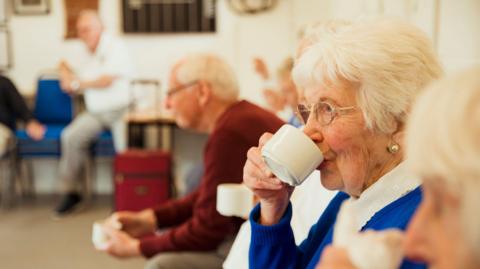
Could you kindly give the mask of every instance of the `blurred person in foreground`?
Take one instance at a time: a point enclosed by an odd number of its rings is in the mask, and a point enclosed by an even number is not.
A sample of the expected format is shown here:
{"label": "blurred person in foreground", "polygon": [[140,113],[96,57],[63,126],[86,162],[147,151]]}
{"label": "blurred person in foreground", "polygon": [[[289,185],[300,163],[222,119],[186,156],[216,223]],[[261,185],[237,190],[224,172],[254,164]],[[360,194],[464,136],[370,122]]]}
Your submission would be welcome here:
{"label": "blurred person in foreground", "polygon": [[123,118],[129,103],[129,83],[133,73],[131,60],[125,44],[115,37],[104,31],[104,26],[97,13],[91,10],[85,10],[80,13],[76,24],[78,36],[84,44],[86,49],[81,62],[74,68],[62,60],[59,66],[61,88],[69,94],[79,94],[83,93],[87,110],[78,115],[63,131],[61,139],[62,154],[59,165],[59,176],[62,184],[64,195],[61,201],[55,209],[56,216],[63,216],[73,212],[81,203],[83,198],[80,191],[81,171],[89,155],[89,149],[92,143],[102,131],[111,129],[116,152],[122,152],[126,147],[126,124]]}
{"label": "blurred person in foreground", "polygon": [[[199,187],[184,198],[171,200],[154,208],[144,210],[140,212],[115,212],[107,221],[106,229],[112,239],[105,252],[117,257],[126,257],[143,256],[150,258],[144,268],[150,269],[159,268],[220,268],[228,252],[243,219],[221,216],[216,210],[217,185],[224,183],[241,183],[243,167],[248,149],[256,144],[260,136],[265,132],[274,132],[284,123],[273,114],[257,106],[238,98],[239,90],[236,77],[230,67],[218,57],[210,54],[194,54],[182,59],[173,67],[170,77],[170,89],[167,93],[166,105],[171,110],[179,127],[209,134],[204,151],[203,175]],[[123,228],[119,231],[109,227],[108,223],[120,222]]]}
{"label": "blurred person in foreground", "polygon": [[[331,244],[337,215],[342,202],[349,201],[358,217],[353,224],[356,231],[379,230],[394,228],[404,230],[421,200],[420,181],[408,173],[404,160],[405,145],[404,141],[405,123],[411,105],[418,94],[427,84],[441,76],[442,71],[432,46],[426,35],[414,26],[396,21],[377,20],[368,22],[332,22],[319,25],[301,42],[298,56],[293,71],[293,77],[298,89],[302,89],[304,98],[300,102],[298,110],[305,123],[304,133],[314,141],[323,153],[324,161],[319,167],[322,185],[331,190],[339,190],[317,222],[310,230],[308,237],[297,247],[290,225],[292,214],[290,198],[294,188],[282,182],[269,171],[261,156],[261,150],[272,134],[264,134],[259,141],[259,146],[249,150],[244,170],[244,182],[260,198],[260,203],[255,207],[250,216],[252,231],[249,259],[250,268],[315,268],[325,247]],[[425,266],[404,259],[402,268],[422,268]]]}
{"label": "blurred person in foreground", "polygon": [[431,268],[445,269],[456,268],[468,269],[480,268],[480,217],[478,213],[480,206],[480,81],[480,67],[476,67],[455,76],[440,81],[428,89],[419,99],[413,110],[407,132],[407,154],[412,171],[423,179],[424,198],[406,232],[405,245],[406,255],[412,259],[424,262]]}

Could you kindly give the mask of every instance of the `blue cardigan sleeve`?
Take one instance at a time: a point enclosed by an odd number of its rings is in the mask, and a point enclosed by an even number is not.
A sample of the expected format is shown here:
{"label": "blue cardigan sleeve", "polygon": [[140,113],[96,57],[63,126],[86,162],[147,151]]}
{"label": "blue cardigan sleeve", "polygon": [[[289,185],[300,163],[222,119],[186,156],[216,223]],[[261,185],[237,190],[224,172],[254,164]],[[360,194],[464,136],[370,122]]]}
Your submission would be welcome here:
{"label": "blue cardigan sleeve", "polygon": [[263,226],[257,222],[260,215],[260,204],[255,207],[250,216],[250,221],[252,229],[252,236],[249,251],[249,268],[253,269],[260,268],[294,268],[298,258],[301,255],[295,243],[293,232],[291,228],[290,223],[292,216],[292,207],[290,203],[284,215],[277,224],[270,226]]}
{"label": "blue cardigan sleeve", "polygon": [[340,193],[335,196],[321,216],[317,224],[310,229],[308,237],[302,242],[300,246],[296,246],[292,229],[290,223],[292,216],[292,207],[290,203],[284,215],[277,224],[270,226],[264,226],[258,223],[260,212],[260,204],[255,207],[250,216],[250,221],[252,229],[252,236],[249,251],[249,268],[253,269],[274,268],[290,269],[297,268],[306,268],[317,251],[325,236],[332,227],[341,203],[348,197],[345,193]]}

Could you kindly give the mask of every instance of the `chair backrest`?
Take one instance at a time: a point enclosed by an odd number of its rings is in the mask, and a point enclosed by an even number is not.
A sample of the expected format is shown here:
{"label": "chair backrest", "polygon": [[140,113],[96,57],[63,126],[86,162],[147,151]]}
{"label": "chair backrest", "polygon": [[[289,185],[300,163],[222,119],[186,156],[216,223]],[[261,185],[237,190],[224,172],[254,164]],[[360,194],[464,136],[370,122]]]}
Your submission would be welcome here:
{"label": "chair backrest", "polygon": [[61,90],[59,80],[50,78],[39,78],[34,111],[35,118],[44,124],[67,124],[73,120],[73,106],[72,97]]}

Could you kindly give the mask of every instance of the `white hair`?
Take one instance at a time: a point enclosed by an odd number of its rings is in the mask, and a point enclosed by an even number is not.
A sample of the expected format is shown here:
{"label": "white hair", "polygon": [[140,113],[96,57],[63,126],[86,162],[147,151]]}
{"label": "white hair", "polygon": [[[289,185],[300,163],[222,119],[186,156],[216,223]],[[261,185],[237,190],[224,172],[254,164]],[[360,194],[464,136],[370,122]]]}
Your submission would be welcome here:
{"label": "white hair", "polygon": [[239,95],[239,89],[236,77],[233,71],[227,63],[218,57],[210,54],[193,54],[184,58],[180,63],[180,65],[176,71],[176,80],[183,84],[192,82],[196,80],[202,80],[209,83],[215,96],[219,97],[221,99],[229,101],[237,100]]}
{"label": "white hair", "polygon": [[351,23],[344,21],[337,22],[333,21],[315,26],[310,30],[301,45],[300,51],[293,72],[293,78],[299,88],[318,87],[335,87],[346,81],[349,85],[357,87],[356,92],[356,101],[363,114],[367,128],[385,133],[390,133],[394,131],[395,122],[405,123],[409,107],[418,92],[430,82],[443,74],[442,69],[434,52],[433,47],[424,33],[412,25],[398,21],[388,20],[376,20],[368,22]]}
{"label": "white hair", "polygon": [[457,194],[461,201],[462,222],[467,240],[480,258],[480,219],[477,214],[480,206],[480,66],[447,79],[442,80],[429,87],[418,99],[413,109],[407,128],[407,153],[408,161],[412,171],[423,178],[441,179],[448,189]]}

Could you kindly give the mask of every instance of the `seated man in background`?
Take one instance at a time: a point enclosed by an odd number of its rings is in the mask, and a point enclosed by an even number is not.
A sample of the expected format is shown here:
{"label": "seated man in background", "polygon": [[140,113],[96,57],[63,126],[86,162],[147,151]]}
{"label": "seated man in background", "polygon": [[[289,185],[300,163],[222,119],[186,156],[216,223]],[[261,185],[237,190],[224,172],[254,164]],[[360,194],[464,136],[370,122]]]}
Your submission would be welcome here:
{"label": "seated man in background", "polygon": [[11,80],[4,76],[0,75],[0,156],[4,156],[13,137],[13,131],[16,127],[15,124],[17,119],[24,120],[26,131],[30,138],[37,140],[43,139],[46,130],[44,125],[40,124],[37,120],[35,120],[32,113],[28,108],[24,100]]}
{"label": "seated man in background", "polygon": [[[115,212],[108,221],[119,222],[123,225],[121,231],[106,227],[111,240],[106,250],[109,254],[119,257],[129,257],[142,255],[152,259],[147,262],[146,268],[221,268],[223,261],[242,222],[241,218],[223,217],[216,210],[216,192],[218,184],[227,183],[238,183],[242,182],[243,166],[248,148],[257,143],[261,134],[267,131],[274,132],[284,123],[271,113],[253,104],[238,99],[239,91],[237,81],[233,72],[227,64],[216,56],[205,54],[187,56],[175,65],[170,76],[170,89],[167,94],[167,105],[172,111],[179,127],[210,134],[204,150],[204,172],[199,186],[193,193],[179,200],[171,200],[165,204],[136,213],[132,212]],[[150,237],[144,237],[164,228],[170,229]]]}
{"label": "seated man in background", "polygon": [[78,35],[85,45],[88,52],[85,56],[84,63],[75,72],[66,62],[62,61],[59,67],[62,89],[71,94],[78,94],[83,92],[86,106],[86,110],[76,117],[70,125],[62,132],[62,156],[60,160],[60,178],[64,186],[65,195],[55,211],[57,217],[71,212],[81,202],[82,198],[78,189],[81,170],[88,156],[88,151],[92,142],[103,130],[108,129],[112,130],[115,148],[117,152],[122,151],[126,146],[126,127],[123,117],[129,103],[129,79],[132,73],[132,65],[125,45],[112,36],[104,32],[102,22],[95,11],[85,10],[79,15],[76,26]]}

